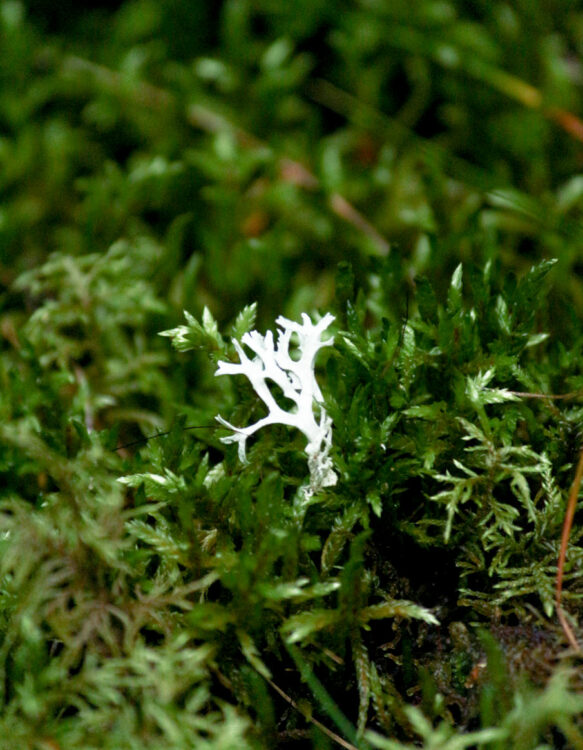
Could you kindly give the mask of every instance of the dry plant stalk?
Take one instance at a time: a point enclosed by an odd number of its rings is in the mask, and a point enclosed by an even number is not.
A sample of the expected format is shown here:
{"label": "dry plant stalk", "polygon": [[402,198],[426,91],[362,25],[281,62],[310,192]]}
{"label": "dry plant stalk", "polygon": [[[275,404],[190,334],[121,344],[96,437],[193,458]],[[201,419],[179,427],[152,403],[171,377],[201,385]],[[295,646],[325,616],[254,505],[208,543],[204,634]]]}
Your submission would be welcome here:
{"label": "dry plant stalk", "polygon": [[[573,522],[580,488],[583,477],[583,447],[580,453],[574,478],[570,489],[565,516],[563,524],[559,554],[557,565],[557,572],[555,592],[555,604],[559,621],[565,635],[571,647],[578,653],[582,652],[580,645],[566,617],[562,607],[562,596],[564,573],[568,543]],[[580,390],[568,393],[556,395],[526,392],[512,391],[515,396],[530,398],[545,398],[551,400],[570,400],[582,395]]]}
{"label": "dry plant stalk", "polygon": [[576,652],[581,653],[581,648],[577,639],[563,611],[561,602],[562,594],[565,561],[569,538],[572,526],[579,492],[583,475],[583,449],[581,449],[574,479],[570,489],[562,532],[560,549],[557,567],[557,574],[555,596],[557,613],[561,626],[570,645]]}

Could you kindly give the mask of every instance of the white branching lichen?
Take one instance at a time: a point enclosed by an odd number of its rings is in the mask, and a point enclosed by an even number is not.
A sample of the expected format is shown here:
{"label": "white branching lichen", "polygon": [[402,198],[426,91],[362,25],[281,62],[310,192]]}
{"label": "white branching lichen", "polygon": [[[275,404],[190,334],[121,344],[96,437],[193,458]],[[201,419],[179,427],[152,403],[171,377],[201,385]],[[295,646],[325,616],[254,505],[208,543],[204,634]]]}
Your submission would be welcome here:
{"label": "white branching lichen", "polygon": [[[319,349],[333,344],[333,337],[322,342],[321,336],[335,318],[329,313],[314,325],[308,315],[303,313],[303,324],[296,323],[281,316],[275,320],[279,327],[276,344],[271,330],[264,337],[256,331],[247,332],[240,341],[232,340],[240,359],[240,363],[219,362],[215,376],[244,374],[269,410],[268,415],[248,427],[236,427],[218,415],[215,419],[235,433],[221,439],[224,443],[237,443],[240,461],[246,462],[246,439],[266,425],[278,423],[299,429],[307,437],[306,451],[310,473],[310,484],[307,491],[312,494],[324,487],[336,485],[337,477],[332,467],[330,452],[332,437],[332,421],[322,405],[323,397],[315,377],[315,359]],[[285,398],[295,402],[290,412],[278,405],[267,383],[268,379],[279,386]],[[292,359],[289,349],[293,333],[298,337],[298,359]],[[251,360],[245,352],[242,345],[247,346],[256,356]],[[317,419],[314,406],[320,414]]]}

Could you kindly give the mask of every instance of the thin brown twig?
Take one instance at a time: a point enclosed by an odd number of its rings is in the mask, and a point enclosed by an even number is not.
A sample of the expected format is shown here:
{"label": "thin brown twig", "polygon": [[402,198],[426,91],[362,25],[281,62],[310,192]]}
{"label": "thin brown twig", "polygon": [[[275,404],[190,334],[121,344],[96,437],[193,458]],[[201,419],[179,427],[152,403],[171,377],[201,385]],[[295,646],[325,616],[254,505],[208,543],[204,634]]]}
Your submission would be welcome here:
{"label": "thin brown twig", "polygon": [[327,736],[335,742],[347,750],[358,750],[358,748],[335,733],[312,716],[307,716],[305,712],[301,710],[297,703],[288,695],[275,683],[268,678],[267,681],[274,690],[297,711],[303,715],[305,719],[311,722]]}
{"label": "thin brown twig", "polygon": [[[556,609],[558,618],[564,633],[570,645],[577,653],[581,653],[582,650],[562,607],[562,595],[566,555],[580,488],[583,477],[583,447],[580,453],[574,478],[570,489],[562,531],[560,548],[557,566],[557,572],[555,594]],[[559,400],[568,400],[583,395],[583,391],[579,390],[565,394],[558,395],[514,391],[509,392],[520,397]]]}
{"label": "thin brown twig", "polygon": [[520,397],[541,399],[560,400],[569,400],[574,399],[583,395],[583,390],[579,390],[563,394],[549,394],[517,391],[509,390],[508,392],[513,395]]}
{"label": "thin brown twig", "polygon": [[557,572],[555,598],[557,613],[561,626],[570,645],[576,652],[581,653],[581,648],[571,626],[567,620],[561,605],[565,562],[569,538],[572,526],[579,492],[583,476],[583,450],[582,448],[579,458],[575,474],[568,498],[567,507],[562,531],[560,551],[557,566]]}
{"label": "thin brown twig", "polygon": [[[358,750],[358,748],[342,738],[313,717],[307,715],[291,697],[273,681],[264,675],[262,675],[275,692],[276,692],[290,705],[308,721],[315,725],[319,729],[328,737],[347,750]],[[216,667],[211,667],[214,672],[223,686],[233,693],[236,691],[231,680],[220,672]]]}
{"label": "thin brown twig", "polygon": [[[580,645],[566,616],[562,607],[562,595],[566,555],[580,488],[583,477],[583,447],[580,453],[574,478],[570,489],[565,516],[562,529],[561,542],[557,566],[557,572],[555,594],[556,609],[559,621],[565,635],[571,647],[578,653],[582,652]],[[538,393],[514,391],[508,391],[517,397],[557,400],[570,400],[583,395],[583,391],[580,390],[559,395]]]}
{"label": "thin brown twig", "polygon": [[556,123],[566,132],[579,141],[583,142],[583,122],[574,114],[563,109],[555,108],[543,109],[543,112],[547,117]]}

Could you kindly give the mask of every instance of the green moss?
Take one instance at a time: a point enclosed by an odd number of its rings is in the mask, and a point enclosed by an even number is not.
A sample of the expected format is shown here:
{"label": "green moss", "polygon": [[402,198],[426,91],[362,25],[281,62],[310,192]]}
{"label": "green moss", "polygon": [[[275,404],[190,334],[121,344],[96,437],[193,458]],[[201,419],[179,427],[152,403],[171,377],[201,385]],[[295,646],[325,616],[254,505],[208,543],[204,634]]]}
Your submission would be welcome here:
{"label": "green moss", "polygon": [[[580,448],[583,331],[580,268],[582,186],[576,113],[582,108],[578,66],[583,16],[574,3],[350,2],[227,1],[221,4],[135,0],[117,9],[0,1],[0,182],[3,192],[0,225],[0,747],[67,750],[96,748],[328,748],[340,741],[361,749],[583,747],[581,677],[556,618],[555,577],[566,499]],[[303,434],[276,423],[252,436],[243,465],[215,415],[241,426],[264,417],[264,405],[245,378],[214,378],[218,360],[236,359],[231,339],[273,328],[279,314],[297,321],[302,313],[334,315],[334,345],[319,353],[315,370],[333,426],[332,460],[339,483],[308,497]],[[563,600],[576,632],[582,615],[582,534],[577,513],[568,551]]]}

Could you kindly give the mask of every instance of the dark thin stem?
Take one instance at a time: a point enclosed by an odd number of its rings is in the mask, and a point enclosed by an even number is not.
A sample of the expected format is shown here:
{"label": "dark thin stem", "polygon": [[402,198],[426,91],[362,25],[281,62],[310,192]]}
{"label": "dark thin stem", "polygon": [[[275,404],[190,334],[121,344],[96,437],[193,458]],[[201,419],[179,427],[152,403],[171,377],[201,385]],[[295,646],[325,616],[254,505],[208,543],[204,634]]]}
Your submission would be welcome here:
{"label": "dark thin stem", "polygon": [[524,392],[511,390],[508,392],[518,397],[539,399],[562,400],[571,400],[583,396],[583,390],[579,390],[563,394],[546,394],[542,393]]}
{"label": "dark thin stem", "polygon": [[359,750],[356,746],[345,740],[327,727],[311,715],[306,715],[306,711],[301,709],[299,705],[276,684],[272,680],[267,679],[268,684],[285,700],[296,710],[304,716],[311,723],[318,727],[318,729],[335,742],[347,750]]}
{"label": "dark thin stem", "polygon": [[[115,452],[141,444],[153,439],[169,435],[171,430],[160,432],[150,436],[145,437],[126,443],[111,450],[111,452]],[[220,429],[223,427],[219,424],[214,425],[191,426],[185,427],[183,431],[201,429]]]}

